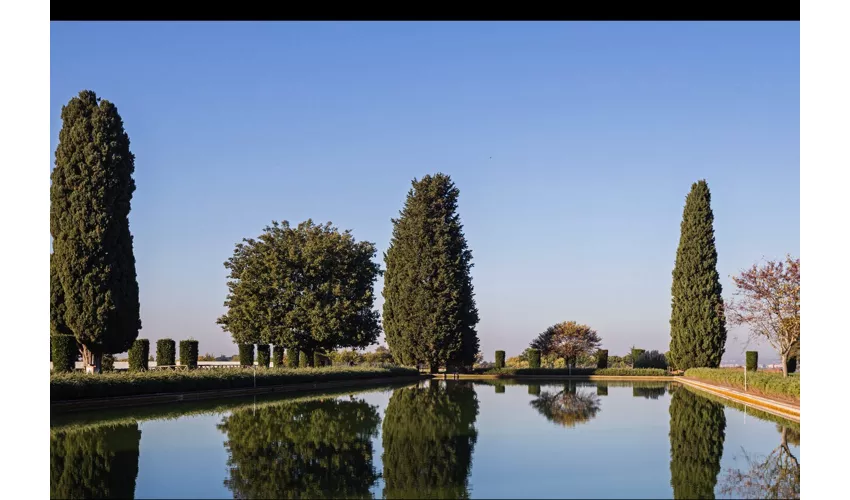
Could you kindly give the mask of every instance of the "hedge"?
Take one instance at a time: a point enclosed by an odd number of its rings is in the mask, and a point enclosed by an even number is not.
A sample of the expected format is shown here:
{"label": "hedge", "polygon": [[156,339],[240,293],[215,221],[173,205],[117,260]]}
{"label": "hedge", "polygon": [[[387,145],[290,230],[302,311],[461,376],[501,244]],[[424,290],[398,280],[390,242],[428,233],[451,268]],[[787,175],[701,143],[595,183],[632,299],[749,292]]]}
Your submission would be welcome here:
{"label": "hedge", "polygon": [[284,348],[281,346],[273,346],[272,353],[272,361],[273,367],[277,368],[281,368],[283,366]]}
{"label": "hedge", "polygon": [[101,372],[110,372],[114,371],[114,366],[115,358],[113,354],[106,353],[102,355],[101,364]]}
{"label": "hedge", "polygon": [[647,352],[645,351],[640,353],[634,362],[634,368],[649,368],[668,369],[668,364],[665,355],[656,350]]}
{"label": "hedge", "polygon": [[198,350],[199,342],[196,340],[182,340],[179,344],[180,365],[188,367],[188,369],[195,369],[198,365]]}
{"label": "hedge", "polygon": [[797,365],[797,360],[796,356],[792,356],[787,359],[786,365],[788,374],[793,373],[797,372],[796,371]]}
{"label": "hedge", "polygon": [[758,351],[746,351],[746,369],[749,371],[757,371],[758,365]]}
{"label": "hedge", "polygon": [[640,356],[640,355],[644,353],[645,351],[644,349],[632,348],[631,353],[632,357],[631,358],[633,367],[637,368],[639,367],[635,364]]}
{"label": "hedge", "polygon": [[75,337],[70,335],[58,335],[56,336],[51,336],[51,347],[53,366],[53,372],[58,373],[73,372],[75,368],[75,364],[78,352],[78,349]]}
{"label": "hedge", "polygon": [[156,360],[157,366],[172,366],[176,365],[176,349],[174,340],[165,338],[167,339],[161,339],[157,341],[157,345]]}
{"label": "hedge", "polygon": [[290,368],[294,368],[298,367],[299,358],[299,354],[297,349],[291,348],[286,348],[286,367]]}
{"label": "hedge", "polygon": [[92,398],[117,397],[165,393],[246,388],[258,387],[306,383],[420,375],[416,369],[387,366],[383,367],[332,367],[303,370],[268,370],[258,371],[248,368],[233,368],[209,370],[161,370],[142,372],[114,372],[93,376],[82,373],[51,374],[51,401],[75,400]]}
{"label": "hedge", "polygon": [[529,369],[540,369],[540,350],[536,349],[530,349],[528,356]]}
{"label": "hedge", "polygon": [[254,364],[254,344],[239,344],[238,348],[239,352],[239,357],[240,365],[244,367],[252,367]]}
{"label": "hedge", "polygon": [[606,369],[608,366],[608,350],[600,349],[597,352],[597,369]]}
{"label": "hedge", "polygon": [[300,351],[299,354],[299,365],[297,365],[301,368],[305,368],[309,367],[309,361],[307,353]]}
{"label": "hedge", "polygon": [[259,367],[263,367],[268,368],[270,364],[271,359],[270,352],[270,346],[266,344],[258,344],[256,350],[257,348],[257,363]]}
{"label": "hedge", "polygon": [[503,350],[499,350],[495,351],[495,368],[499,369],[504,367],[505,365],[505,351]]}
{"label": "hedge", "polygon": [[128,352],[128,363],[130,371],[145,371],[149,369],[149,357],[150,343],[148,339],[136,339]]}
{"label": "hedge", "polygon": [[[754,391],[769,397],[774,396],[783,397],[795,400],[800,400],[800,378],[796,376],[783,377],[782,373],[758,372],[746,373],[747,392]],[[742,390],[744,386],[744,372],[740,370],[703,368],[694,368],[686,371],[684,376],[711,383],[715,383]]]}
{"label": "hedge", "polygon": [[565,368],[505,368],[498,370],[490,370],[484,373],[488,374],[510,376],[532,375],[545,376],[549,375],[598,376],[662,376],[666,377],[671,375],[665,370],[648,368],[644,369],[622,368],[608,368],[604,369],[586,368],[572,368],[572,370]]}

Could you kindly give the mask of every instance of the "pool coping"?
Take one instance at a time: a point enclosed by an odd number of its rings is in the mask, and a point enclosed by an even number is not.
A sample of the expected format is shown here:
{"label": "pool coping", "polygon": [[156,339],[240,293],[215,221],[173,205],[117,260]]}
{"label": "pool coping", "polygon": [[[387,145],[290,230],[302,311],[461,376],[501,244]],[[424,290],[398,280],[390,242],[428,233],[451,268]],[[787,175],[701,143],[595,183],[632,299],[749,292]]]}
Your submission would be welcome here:
{"label": "pool coping", "polygon": [[731,400],[762,411],[794,421],[800,422],[800,407],[775,400],[749,394],[733,389],[727,387],[719,386],[684,377],[677,377],[676,380],[684,385],[698,389],[726,399]]}

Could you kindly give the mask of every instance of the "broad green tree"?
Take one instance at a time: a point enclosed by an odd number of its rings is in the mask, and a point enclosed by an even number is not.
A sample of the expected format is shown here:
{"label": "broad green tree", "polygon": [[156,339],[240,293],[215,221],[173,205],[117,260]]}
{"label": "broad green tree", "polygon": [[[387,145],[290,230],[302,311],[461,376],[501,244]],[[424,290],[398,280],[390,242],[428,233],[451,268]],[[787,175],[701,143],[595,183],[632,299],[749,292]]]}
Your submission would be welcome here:
{"label": "broad green tree", "polygon": [[[135,185],[132,175],[134,171],[134,157],[130,150],[130,142],[117,108],[111,102],[98,98],[93,91],[83,91],[63,107],[61,115],[63,122],[55,155],[55,166],[51,174],[51,206],[50,229],[53,247],[51,266],[57,286],[51,292],[51,322],[53,330],[68,329],[76,338],[85,362],[99,371],[102,354],[126,352],[137,337],[141,326],[139,307],[139,290],[136,276],[133,242],[128,219]],[[60,313],[59,301],[65,308]]]}
{"label": "broad green tree", "polygon": [[572,321],[559,323],[548,328],[530,343],[530,348],[539,349],[544,356],[552,356],[556,359],[560,357],[574,366],[579,357],[588,356],[596,352],[601,344],[601,339],[596,331],[586,325]]}
{"label": "broad green tree", "polygon": [[78,430],[58,431],[51,431],[50,442],[50,497],[59,499],[82,498],[88,499],[101,498],[119,498],[134,499],[139,460],[139,448],[141,433],[138,424],[130,424],[84,427]]}
{"label": "broad green tree", "polygon": [[379,312],[374,309],[374,283],[380,273],[379,265],[372,260],[376,253],[374,243],[356,242],[350,231],[341,232],[329,223],[318,225],[308,220],[293,228],[286,222],[273,222],[258,239],[246,239],[237,245],[233,255],[224,265],[230,272],[228,284],[229,293],[225,305],[229,309],[218,321],[238,344],[271,344],[307,353],[308,362],[312,362],[314,352],[329,352],[340,347],[363,348],[375,343],[380,330]]}
{"label": "broad green tree", "polygon": [[385,300],[383,308],[383,321],[386,341],[396,361],[406,365],[427,364],[434,373],[442,366],[471,367],[479,348],[476,326],[479,319],[474,299],[471,277],[472,257],[457,210],[459,191],[447,174],[435,174],[413,181],[404,206],[398,219],[392,219],[393,233],[389,248],[384,256],[386,271],[383,294]]}
{"label": "broad green tree", "polygon": [[724,352],[727,334],[720,279],[717,270],[717,255],[713,225],[714,218],[711,206],[711,196],[707,183],[702,180],[693,184],[691,190],[686,199],[681,227],[681,234],[673,272],[670,352],[675,366],[681,370],[697,367],[718,367]]}
{"label": "broad green tree", "polygon": [[714,499],[725,439],[726,418],[723,405],[695,394],[686,387],[681,387],[673,392],[669,408],[670,417],[671,473],[671,482],[674,499]]}
{"label": "broad green tree", "polygon": [[383,424],[383,476],[385,484],[383,495],[385,499],[406,498],[469,498],[469,476],[471,472],[472,457],[477,438],[475,423],[478,413],[478,402],[474,387],[467,383],[456,383],[446,384],[432,379],[428,385],[395,390],[388,403]]}
{"label": "broad green tree", "polygon": [[229,477],[225,481],[225,486],[233,492],[235,498],[373,498],[370,491],[379,476],[374,466],[372,438],[377,435],[380,417],[376,408],[363,400],[339,399],[319,399],[302,402],[289,402],[239,410],[226,417],[218,427],[228,437],[225,444],[228,454]]}

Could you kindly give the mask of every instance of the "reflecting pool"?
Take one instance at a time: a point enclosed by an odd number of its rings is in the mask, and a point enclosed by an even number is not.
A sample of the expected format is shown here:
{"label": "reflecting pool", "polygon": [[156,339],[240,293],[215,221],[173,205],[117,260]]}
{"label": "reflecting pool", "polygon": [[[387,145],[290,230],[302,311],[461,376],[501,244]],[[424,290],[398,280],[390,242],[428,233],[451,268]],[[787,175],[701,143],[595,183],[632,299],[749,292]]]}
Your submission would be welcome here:
{"label": "reflecting pool", "polygon": [[800,498],[800,425],[796,423],[721,400],[673,383],[658,382],[496,381],[447,381],[434,379],[416,384],[293,396],[224,400],[52,417],[51,426],[51,498],[715,498]]}

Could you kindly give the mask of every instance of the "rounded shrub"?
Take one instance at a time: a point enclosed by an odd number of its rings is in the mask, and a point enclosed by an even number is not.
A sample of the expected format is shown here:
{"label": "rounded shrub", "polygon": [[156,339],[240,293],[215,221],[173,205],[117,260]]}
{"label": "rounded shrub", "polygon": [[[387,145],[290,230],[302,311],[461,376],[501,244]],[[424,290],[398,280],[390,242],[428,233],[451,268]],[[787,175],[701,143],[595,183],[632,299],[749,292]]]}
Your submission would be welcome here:
{"label": "rounded shrub", "polygon": [[506,388],[504,384],[495,384],[495,393],[499,394],[504,393],[505,393]]}
{"label": "rounded shrub", "polygon": [[291,348],[286,348],[286,367],[291,368],[297,368],[299,364],[299,353],[297,349]]}
{"label": "rounded shrub", "polygon": [[136,339],[128,352],[128,359],[129,371],[136,372],[149,370],[149,356],[150,344],[148,339]]}
{"label": "rounded shrub", "polygon": [[50,337],[51,341],[51,349],[53,365],[53,371],[57,373],[64,372],[74,372],[78,349],[75,337],[71,335],[57,335]]}
{"label": "rounded shrub", "polygon": [[604,369],[608,367],[608,349],[599,349],[597,352],[597,369]]}
{"label": "rounded shrub", "polygon": [[529,351],[528,358],[529,368],[534,368],[532,369],[540,368],[540,350],[536,349],[530,349]]}
{"label": "rounded shrub", "polygon": [[640,349],[634,348],[631,351],[632,366],[635,368],[639,367],[636,364],[638,359],[645,351],[644,349]]}
{"label": "rounded shrub", "polygon": [[796,356],[790,356],[787,360],[786,366],[787,368],[787,372],[790,373],[795,373],[797,368],[797,360]]}
{"label": "rounded shrub", "polygon": [[270,363],[271,358],[270,353],[270,346],[266,344],[257,344],[257,363],[259,367],[263,367],[268,368]]}
{"label": "rounded shrub", "polygon": [[758,365],[758,351],[746,351],[746,371],[757,371]]}
{"label": "rounded shrub", "polygon": [[241,366],[249,366],[249,367],[254,365],[254,344],[241,344],[238,346],[239,352],[239,358]]}
{"label": "rounded shrub", "polygon": [[495,353],[495,367],[496,369],[500,369],[505,367],[505,351],[503,350],[497,350]]}
{"label": "rounded shrub", "polygon": [[176,348],[174,340],[165,338],[167,339],[161,339],[157,341],[156,360],[157,366],[172,366],[176,365]]}
{"label": "rounded shrub", "polygon": [[189,369],[195,369],[198,365],[198,354],[199,342],[196,340],[182,340],[179,344],[179,353],[181,366],[185,366]]}
{"label": "rounded shrub", "polygon": [[281,368],[283,366],[284,348],[281,346],[273,346],[272,355],[272,361],[273,367],[277,368]]}

